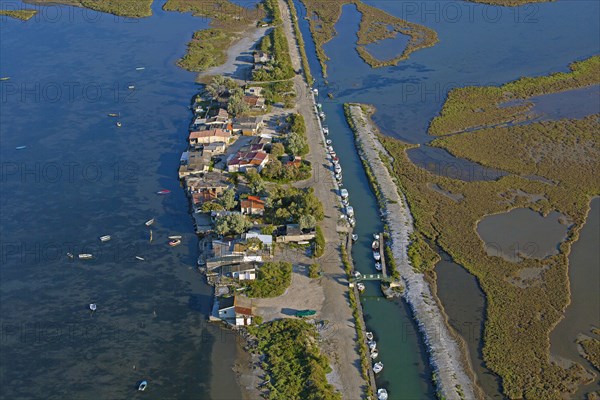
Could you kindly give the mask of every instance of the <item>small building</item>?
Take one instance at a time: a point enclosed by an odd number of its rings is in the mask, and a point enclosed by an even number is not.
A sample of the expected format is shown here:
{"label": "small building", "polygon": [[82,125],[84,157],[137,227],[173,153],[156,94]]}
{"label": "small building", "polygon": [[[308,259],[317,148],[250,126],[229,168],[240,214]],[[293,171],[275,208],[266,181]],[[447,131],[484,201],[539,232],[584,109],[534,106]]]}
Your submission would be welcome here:
{"label": "small building", "polygon": [[247,280],[256,280],[256,265],[253,263],[239,263],[241,264],[227,265],[221,267],[221,275],[242,281]]}
{"label": "small building", "polygon": [[208,171],[210,167],[211,157],[210,155],[205,153],[202,151],[189,151],[187,155],[187,162],[184,158],[182,154],[181,164],[179,168],[179,179],[182,179],[190,175],[199,174]]}
{"label": "small building", "polygon": [[262,97],[263,95],[263,88],[259,86],[250,86],[252,87],[248,87],[245,91],[245,94],[249,96],[255,96]]}
{"label": "small building", "polygon": [[255,169],[259,173],[267,163],[270,155],[263,151],[251,151],[249,152],[239,152],[231,159],[227,163],[227,168],[228,172],[245,172],[251,169]]}
{"label": "small building", "polygon": [[189,194],[204,192],[208,192],[213,193],[218,196],[233,185],[227,180],[227,177],[221,173],[216,171],[209,171],[203,173],[198,176],[188,176],[185,180],[185,186]]}
{"label": "small building", "polygon": [[212,229],[212,222],[209,215],[204,213],[198,213],[196,212],[192,214],[194,220],[194,224],[195,230],[197,234],[204,234],[209,233]]}
{"label": "small building", "polygon": [[259,198],[255,196],[248,196],[248,198],[240,201],[241,213],[247,215],[263,215],[265,207],[265,202]]}
{"label": "small building", "polygon": [[268,63],[272,61],[272,56],[267,53],[263,51],[258,51],[253,54],[254,63],[257,64],[264,64]]}
{"label": "small building", "polygon": [[248,239],[256,238],[261,241],[262,245],[263,245],[263,249],[272,249],[273,239],[272,235],[265,234],[261,234],[258,232],[251,231],[244,234],[243,236],[246,241],[248,241]]}
{"label": "small building", "polygon": [[247,136],[250,136],[258,134],[263,125],[263,119],[261,115],[256,117],[238,117],[233,119],[232,128],[233,132],[240,133]]}
{"label": "small building", "polygon": [[197,131],[190,132],[189,137],[189,141],[190,145],[195,146],[193,145],[207,144],[217,142],[223,142],[227,143],[231,137],[231,133],[225,130],[221,129],[209,129],[205,130]]}
{"label": "small building", "polygon": [[300,229],[299,224],[288,224],[278,228],[276,235],[276,243],[289,243],[291,242],[296,243],[310,240],[314,239],[316,233],[314,230],[310,231]]}
{"label": "small building", "polygon": [[249,96],[247,95],[243,97],[243,101],[248,105],[250,109],[266,109],[265,98],[256,96]]}
{"label": "small building", "polygon": [[214,143],[210,143],[203,146],[203,153],[210,155],[211,157],[214,156],[225,153],[226,148],[227,144],[224,142],[212,142]]}
{"label": "small building", "polygon": [[297,168],[299,168],[302,164],[302,158],[299,156],[294,156],[296,157],[291,156],[289,161],[287,161],[285,165],[288,166],[293,166]]}

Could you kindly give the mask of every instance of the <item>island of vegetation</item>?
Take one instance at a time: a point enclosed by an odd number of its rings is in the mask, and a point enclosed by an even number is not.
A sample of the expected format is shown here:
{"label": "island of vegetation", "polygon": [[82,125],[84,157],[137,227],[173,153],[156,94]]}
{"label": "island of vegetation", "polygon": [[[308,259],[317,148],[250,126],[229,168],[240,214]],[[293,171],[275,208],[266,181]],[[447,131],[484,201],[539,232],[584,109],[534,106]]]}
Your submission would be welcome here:
{"label": "island of vegetation", "polygon": [[[331,1],[309,0],[302,0],[306,8],[311,32],[316,46],[317,56],[320,62],[324,76],[326,76],[326,63],[328,59],[322,46],[335,36],[335,25],[342,13],[342,6],[346,4],[354,4],[362,15],[359,30],[356,50],[362,59],[372,67],[379,67],[396,65],[401,61],[407,59],[412,52],[435,45],[438,41],[437,33],[429,28],[400,19],[372,6],[365,4],[359,0],[335,0]],[[393,38],[398,34],[409,35],[409,42],[400,54],[388,60],[379,60],[369,53],[366,46],[380,41],[384,39]]]}
{"label": "island of vegetation", "polygon": [[472,2],[486,4],[496,6],[500,6],[515,7],[522,6],[526,4],[534,3],[549,2],[556,1],[554,0],[468,0]]}
{"label": "island of vegetation", "polygon": [[[600,372],[600,340],[594,337],[590,337],[586,335],[582,335],[581,339],[578,339],[578,343],[585,358],[595,367],[598,372]],[[592,333],[600,338],[600,329],[597,328],[592,329]]]}
{"label": "island of vegetation", "polygon": [[154,0],[129,0],[125,1],[119,0],[28,0],[27,2],[38,4],[62,4],[80,7],[83,7],[97,11],[113,14],[119,16],[137,18],[152,16],[151,6]]}
{"label": "island of vegetation", "polygon": [[[600,195],[600,184],[596,175],[600,167],[600,151],[596,135],[600,127],[598,114],[579,119],[551,121],[530,121],[527,112],[531,106],[524,103],[501,108],[501,103],[516,99],[524,100],[536,94],[550,93],[599,83],[598,56],[572,65],[571,72],[535,78],[523,78],[499,87],[465,88],[452,90],[440,115],[431,124],[431,134],[439,135],[462,132],[437,139],[432,144],[445,149],[455,156],[465,158],[491,168],[502,169],[510,174],[494,181],[464,181],[434,174],[413,164],[405,153],[414,146],[383,136],[379,137],[390,156],[389,165],[405,193],[413,215],[417,232],[411,249],[418,257],[420,269],[433,268],[436,261],[429,243],[439,246],[477,277],[487,301],[483,356],[487,366],[501,376],[504,394],[512,399],[557,399],[575,391],[579,385],[590,380],[590,374],[580,364],[573,364],[566,368],[552,361],[549,352],[549,333],[562,317],[569,300],[568,255],[586,219],[592,197]],[[476,230],[479,221],[488,215],[501,213],[523,207],[545,214],[556,211],[562,214],[569,225],[567,237],[559,246],[560,253],[542,258],[524,258],[516,263],[487,253],[483,242]]]}
{"label": "island of vegetation", "polygon": [[10,17],[24,21],[26,21],[32,18],[37,12],[36,10],[26,9],[21,9],[19,10],[0,10],[0,16],[6,16]]}

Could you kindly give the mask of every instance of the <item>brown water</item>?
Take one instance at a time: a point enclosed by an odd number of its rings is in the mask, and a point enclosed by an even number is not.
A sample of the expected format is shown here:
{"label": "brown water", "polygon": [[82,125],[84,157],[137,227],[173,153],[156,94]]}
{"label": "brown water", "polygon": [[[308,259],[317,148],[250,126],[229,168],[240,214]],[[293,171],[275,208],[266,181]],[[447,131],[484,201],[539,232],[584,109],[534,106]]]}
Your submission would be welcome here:
{"label": "brown water", "polygon": [[[591,209],[586,223],[580,232],[579,240],[573,244],[569,259],[569,273],[571,297],[571,303],[567,308],[564,317],[551,334],[551,353],[580,363],[586,368],[591,369],[591,365],[578,353],[576,342],[577,335],[581,333],[589,335],[591,327],[600,327],[600,272],[600,251],[598,245],[600,241],[600,198],[595,198],[591,203]],[[585,393],[595,390],[600,390],[600,382],[597,378],[593,384],[582,387],[574,398],[583,399]]]}
{"label": "brown water", "polygon": [[478,234],[484,242],[487,254],[491,256],[499,256],[511,262],[519,262],[523,257],[540,259],[558,253],[558,246],[566,237],[568,226],[561,224],[560,220],[563,215],[557,212],[552,212],[546,217],[530,209],[524,208],[518,208],[505,213],[488,216],[481,220],[477,227]]}
{"label": "brown water", "polygon": [[483,328],[485,320],[485,309],[486,303],[484,295],[480,288],[476,278],[461,266],[453,262],[448,254],[440,252],[442,259],[435,267],[437,278],[437,295],[442,303],[449,322],[452,327],[462,338],[465,342],[469,353],[469,357],[479,385],[483,390],[488,399],[502,399],[500,378],[486,367],[482,357],[483,335]]}

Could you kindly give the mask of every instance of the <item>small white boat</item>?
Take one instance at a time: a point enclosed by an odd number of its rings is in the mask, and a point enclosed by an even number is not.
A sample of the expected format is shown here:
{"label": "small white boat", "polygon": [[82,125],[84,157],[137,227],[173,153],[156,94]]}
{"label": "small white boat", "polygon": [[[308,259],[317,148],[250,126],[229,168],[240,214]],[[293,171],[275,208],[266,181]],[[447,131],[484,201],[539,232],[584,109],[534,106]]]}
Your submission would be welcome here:
{"label": "small white boat", "polygon": [[151,226],[155,221],[155,219],[153,218],[145,222],[146,227],[147,226]]}
{"label": "small white boat", "polygon": [[349,217],[353,217],[354,216],[354,212],[353,207],[348,205],[347,207],[346,205],[346,213]]}
{"label": "small white boat", "polygon": [[92,259],[93,257],[93,255],[92,254],[84,253],[78,255],[79,259]]}
{"label": "small white boat", "polygon": [[[332,140],[328,139],[327,141],[326,139],[326,144],[328,145],[332,145]],[[326,128],[323,128],[324,131]]]}
{"label": "small white boat", "polygon": [[97,307],[98,306],[94,303],[90,303],[92,304],[89,304],[89,309],[92,311],[96,311]]}
{"label": "small white boat", "polygon": [[377,396],[378,400],[387,400],[388,398],[388,394],[386,390],[382,388],[377,390]]}
{"label": "small white boat", "polygon": [[352,234],[351,239],[352,237],[352,241],[357,241],[358,239],[358,235],[356,234]]}
{"label": "small white boat", "polygon": [[336,164],[334,168],[335,173],[341,173],[342,170],[339,164]]}
{"label": "small white boat", "polygon": [[138,389],[140,391],[144,391],[147,387],[148,384],[146,380],[143,381],[139,384]]}
{"label": "small white boat", "polygon": [[359,292],[363,292],[366,288],[364,284],[362,283],[358,283],[356,286]]}
{"label": "small white boat", "polygon": [[6,81],[10,80],[10,77],[6,76],[8,77],[0,77],[0,81]]}
{"label": "small white boat", "polygon": [[326,148],[326,150],[330,153],[334,152],[334,150],[333,146],[329,145]]}
{"label": "small white boat", "polygon": [[375,265],[375,269],[378,271],[382,271],[382,266],[380,262],[376,262]]}
{"label": "small white boat", "polygon": [[374,240],[372,243],[372,249],[375,250],[379,249],[379,240]]}
{"label": "small white boat", "polygon": [[150,228],[149,235],[149,241],[152,242],[153,238],[153,232]]}
{"label": "small white boat", "polygon": [[348,190],[346,189],[341,189],[340,192],[341,197],[343,198],[347,198],[349,195]]}
{"label": "small white boat", "polygon": [[174,247],[179,245],[180,243],[181,245],[181,240],[177,239],[173,240],[172,240],[168,242],[169,246]]}
{"label": "small white boat", "polygon": [[374,351],[376,348],[376,342],[374,341],[370,341],[368,342],[368,346],[370,350],[370,351]]}
{"label": "small white boat", "polygon": [[145,259],[143,257],[139,256],[135,256],[136,259],[140,261],[145,261]]}
{"label": "small white boat", "polygon": [[371,332],[366,332],[366,334],[365,335],[368,341],[373,341],[374,337],[373,333]]}
{"label": "small white boat", "polygon": [[322,130],[325,135],[328,135],[329,134],[329,130],[328,127],[324,126],[323,125]]}
{"label": "small white boat", "polygon": [[373,236],[375,240],[379,240],[380,239],[380,235],[378,234],[374,234]]}
{"label": "small white boat", "polygon": [[320,112],[319,114],[319,118],[322,120],[325,120],[326,116],[324,112]]}
{"label": "small white boat", "polygon": [[318,95],[319,92],[317,88],[313,88],[312,91],[315,95]]}
{"label": "small white boat", "polygon": [[173,236],[169,236],[168,238],[174,240],[180,239],[183,237],[180,235],[171,235]]}
{"label": "small white boat", "polygon": [[111,236],[109,235],[104,235],[99,238],[102,242],[106,242],[111,240]]}
{"label": "small white boat", "polygon": [[320,110],[318,111],[322,110],[322,104],[321,103],[317,103],[317,105],[316,105],[318,110]]}
{"label": "small white boat", "polygon": [[342,205],[345,207],[349,206],[349,202],[348,199],[342,199]]}
{"label": "small white boat", "polygon": [[383,364],[382,362],[378,362],[374,364],[373,368],[373,372],[377,374],[378,373],[380,373],[383,369]]}
{"label": "small white boat", "polygon": [[349,224],[353,227],[355,226],[356,222],[355,218],[354,217],[350,217],[348,220]]}
{"label": "small white boat", "polygon": [[373,256],[376,261],[378,261],[382,258],[381,257],[380,253],[375,251],[374,253],[373,251]]}
{"label": "small white boat", "polygon": [[355,271],[354,273],[354,277],[356,278],[360,278],[362,275],[359,271]]}
{"label": "small white boat", "polygon": [[129,84],[128,89],[132,90],[136,88],[135,87],[134,85],[130,85]]}
{"label": "small white boat", "polygon": [[139,70],[137,71],[141,70],[145,70],[145,67],[136,67],[136,70]]}
{"label": "small white boat", "polygon": [[342,175],[338,173],[337,172],[334,176],[337,181],[341,181],[342,179]]}
{"label": "small white boat", "polygon": [[122,125],[122,123],[118,121],[117,120],[116,125],[117,127],[121,127]]}
{"label": "small white boat", "polygon": [[24,146],[25,145],[21,146],[18,146],[14,149],[18,150],[22,150],[26,148],[28,146]]}
{"label": "small white boat", "polygon": [[373,350],[375,351],[372,351],[370,355],[371,359],[375,359],[377,358],[379,354],[377,350]]}
{"label": "small white boat", "polygon": [[66,253],[67,257],[71,259],[75,258],[73,257],[75,256],[71,253],[70,252]]}

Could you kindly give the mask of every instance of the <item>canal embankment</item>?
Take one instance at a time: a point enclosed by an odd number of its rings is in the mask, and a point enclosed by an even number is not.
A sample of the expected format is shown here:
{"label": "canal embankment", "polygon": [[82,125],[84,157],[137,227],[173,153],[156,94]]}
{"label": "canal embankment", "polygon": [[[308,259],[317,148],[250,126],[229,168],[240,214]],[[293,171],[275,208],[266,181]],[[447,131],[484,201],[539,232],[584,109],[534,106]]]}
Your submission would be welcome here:
{"label": "canal embankment", "polygon": [[356,143],[360,156],[369,166],[378,187],[376,191],[385,208],[382,212],[390,234],[391,249],[396,266],[405,288],[403,295],[410,306],[421,331],[428,349],[439,395],[446,399],[455,399],[476,398],[479,391],[473,383],[469,369],[464,360],[460,345],[450,332],[444,320],[444,316],[423,274],[415,272],[410,263],[407,252],[410,241],[409,237],[413,230],[413,219],[402,195],[380,156],[386,151],[376,138],[377,130],[365,114],[360,105],[348,105],[348,116],[355,134]]}

